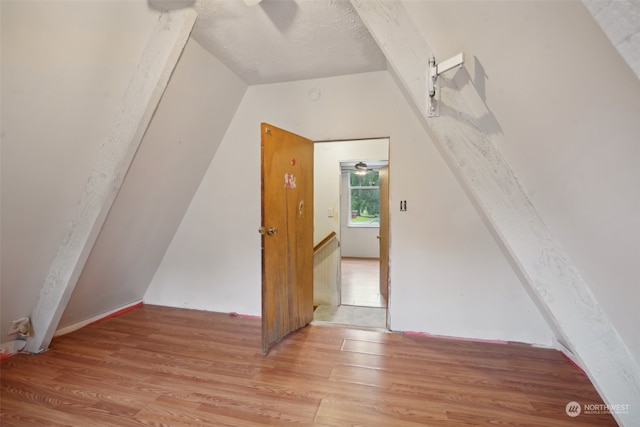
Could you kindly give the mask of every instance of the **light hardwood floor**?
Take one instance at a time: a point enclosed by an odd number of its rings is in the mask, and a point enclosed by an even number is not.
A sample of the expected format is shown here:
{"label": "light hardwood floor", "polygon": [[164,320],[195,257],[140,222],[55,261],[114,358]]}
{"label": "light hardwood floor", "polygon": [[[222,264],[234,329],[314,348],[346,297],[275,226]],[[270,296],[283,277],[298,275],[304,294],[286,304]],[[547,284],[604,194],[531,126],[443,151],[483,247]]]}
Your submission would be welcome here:
{"label": "light hardwood floor", "polygon": [[17,355],[1,361],[1,426],[260,426],[264,425],[371,426],[420,426],[522,425],[539,426],[616,425],[610,415],[580,415],[573,419],[564,414],[567,402],[602,403],[588,379],[558,352],[519,344],[501,345],[310,325],[284,339],[265,358],[261,354],[260,320],[213,313],[147,305],[54,340],[49,351],[40,355]]}
{"label": "light hardwood floor", "polygon": [[341,300],[343,305],[351,305],[367,307],[387,307],[387,302],[383,295],[379,292],[380,272],[380,261],[377,259],[343,257],[341,260],[341,276],[342,280],[341,289]]}

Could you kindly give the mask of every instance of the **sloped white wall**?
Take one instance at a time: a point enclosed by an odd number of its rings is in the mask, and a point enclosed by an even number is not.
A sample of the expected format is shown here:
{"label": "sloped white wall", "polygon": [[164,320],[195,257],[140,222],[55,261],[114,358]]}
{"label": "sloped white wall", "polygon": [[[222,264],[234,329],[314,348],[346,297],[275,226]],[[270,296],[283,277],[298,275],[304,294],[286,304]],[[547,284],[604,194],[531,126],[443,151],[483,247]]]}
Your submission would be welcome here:
{"label": "sloped white wall", "polygon": [[12,320],[30,314],[35,305],[52,259],[70,225],[70,220],[95,162],[99,144],[103,143],[116,114],[116,110],[158,18],[158,13],[149,9],[145,1],[121,2],[103,1],[81,2],[49,1],[1,1],[1,68],[2,138],[1,181],[2,207],[1,242],[2,249],[1,288],[0,343],[9,340],[5,335]]}
{"label": "sloped white wall", "polygon": [[[145,302],[156,304],[259,315],[261,290],[260,225],[260,122],[264,121],[315,140],[338,140],[390,136],[391,276],[390,314],[392,329],[422,331],[438,334],[475,338],[512,340],[551,345],[552,333],[530,299],[466,196],[387,72],[250,87],[247,92],[145,296]],[[396,211],[399,200],[407,200],[408,212]]]}
{"label": "sloped white wall", "polygon": [[467,54],[466,73],[459,72],[456,79],[465,91],[476,91],[493,114],[486,122],[500,137],[500,147],[535,205],[589,286],[636,360],[640,360],[640,336],[637,332],[640,316],[637,306],[640,299],[640,158],[640,82],[615,49],[581,2],[405,2],[405,6],[442,60],[463,50]]}
{"label": "sloped white wall", "polygon": [[219,61],[193,40],[189,40],[138,150],[84,269],[61,321],[60,328],[91,318],[142,298],[184,214],[208,167],[248,86]]}

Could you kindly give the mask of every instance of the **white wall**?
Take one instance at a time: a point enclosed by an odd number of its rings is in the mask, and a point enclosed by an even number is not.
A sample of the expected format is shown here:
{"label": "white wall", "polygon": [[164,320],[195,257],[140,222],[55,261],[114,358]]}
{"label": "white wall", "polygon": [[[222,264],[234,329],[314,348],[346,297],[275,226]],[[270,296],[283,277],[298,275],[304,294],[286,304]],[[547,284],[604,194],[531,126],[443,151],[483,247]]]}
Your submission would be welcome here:
{"label": "white wall", "polygon": [[[393,169],[390,181],[391,231],[391,277],[390,312],[392,329],[421,331],[462,337],[513,340],[550,345],[553,334],[535,307],[479,217],[387,72],[358,75],[250,87],[247,92],[145,296],[145,302],[226,312],[260,315],[261,275],[260,237],[256,230],[260,225],[260,151],[259,122],[265,121],[314,140],[354,139],[381,136],[390,136],[390,163]],[[408,212],[396,211],[399,200],[407,200]]]}
{"label": "white wall", "polygon": [[336,232],[340,241],[342,256],[370,258],[379,258],[379,242],[377,238],[379,232],[379,228],[364,227],[356,228],[347,227],[349,206],[348,197],[344,203],[340,199],[341,193],[348,196],[348,191],[341,190],[342,180],[340,162],[359,161],[373,161],[388,160],[389,143],[387,138],[344,141],[322,142],[314,144],[314,245],[320,241],[332,231]]}
{"label": "white wall", "polygon": [[360,258],[368,258],[375,259],[380,257],[379,237],[379,228],[373,227],[349,227],[345,225],[343,228],[341,252],[341,257]]}
{"label": "white wall", "polygon": [[117,2],[107,1],[78,2],[52,1],[1,1],[1,58],[2,150],[1,171],[2,217],[1,232],[2,258],[0,334],[2,342],[12,319],[29,315],[35,305],[51,262],[70,225],[70,220],[95,162],[99,146],[105,140],[119,104],[158,18],[158,13],[150,10],[144,1]]}
{"label": "white wall", "polygon": [[64,327],[91,318],[142,298],[211,161],[248,86],[194,40],[189,40],[138,150],[121,188],[88,260],[61,321],[60,326]]}
{"label": "white wall", "polygon": [[640,299],[640,169],[640,81],[616,51],[581,2],[405,2],[406,7],[442,60],[463,50],[467,55],[466,68],[471,78],[464,80],[465,72],[459,75],[463,90],[478,92],[494,117],[488,117],[486,122],[500,137],[500,147],[535,205],[600,303],[636,360],[640,360],[640,336],[637,332],[640,316],[637,306]]}

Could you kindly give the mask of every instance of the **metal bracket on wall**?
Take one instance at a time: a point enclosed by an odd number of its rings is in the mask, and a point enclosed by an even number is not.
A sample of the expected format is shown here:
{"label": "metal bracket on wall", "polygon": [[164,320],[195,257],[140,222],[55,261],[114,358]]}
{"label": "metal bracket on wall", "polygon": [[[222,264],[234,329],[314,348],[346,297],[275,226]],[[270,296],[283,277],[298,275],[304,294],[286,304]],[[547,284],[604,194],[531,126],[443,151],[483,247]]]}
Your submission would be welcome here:
{"label": "metal bracket on wall", "polygon": [[437,79],[439,75],[456,67],[461,68],[464,62],[464,53],[459,53],[459,54],[439,64],[436,64],[435,56],[429,59],[428,74],[427,78],[428,92],[427,104],[428,112],[428,117],[438,117],[440,113],[439,103],[440,105],[440,87],[437,83]]}

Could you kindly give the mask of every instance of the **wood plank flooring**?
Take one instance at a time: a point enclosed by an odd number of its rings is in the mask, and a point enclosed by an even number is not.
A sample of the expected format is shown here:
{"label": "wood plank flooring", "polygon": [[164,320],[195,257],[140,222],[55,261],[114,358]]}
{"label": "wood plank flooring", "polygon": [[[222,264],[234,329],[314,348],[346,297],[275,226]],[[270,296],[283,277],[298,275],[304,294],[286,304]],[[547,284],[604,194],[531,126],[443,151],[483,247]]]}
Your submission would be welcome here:
{"label": "wood plank flooring", "polygon": [[387,307],[387,303],[386,298],[379,292],[380,272],[380,263],[379,259],[342,257],[341,262],[341,276],[342,280],[341,289],[341,300],[343,305],[351,305],[369,307]]}
{"label": "wood plank flooring", "polygon": [[0,425],[5,426],[262,426],[266,425],[367,426],[448,426],[503,425],[539,426],[616,425],[611,415],[582,415],[572,419],[564,413],[567,402],[603,403],[586,377],[558,352],[519,344],[499,345],[332,327],[309,326],[285,338],[265,358],[261,354],[260,321],[223,314],[146,305],[54,340],[49,351],[40,355],[17,355],[1,361]]}

